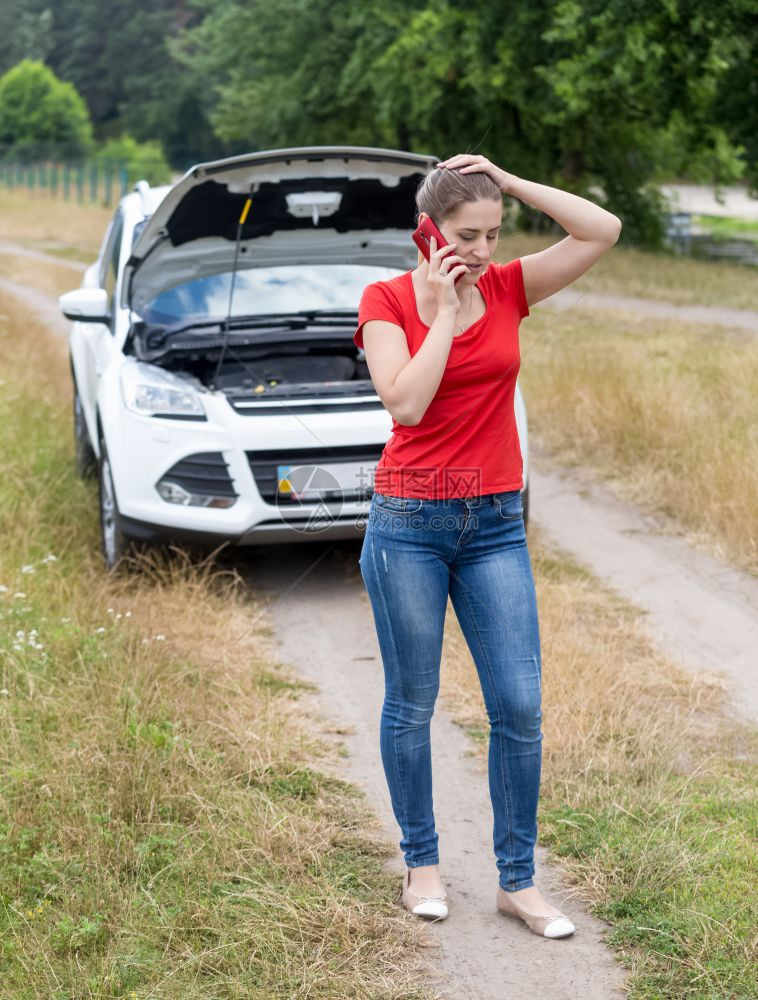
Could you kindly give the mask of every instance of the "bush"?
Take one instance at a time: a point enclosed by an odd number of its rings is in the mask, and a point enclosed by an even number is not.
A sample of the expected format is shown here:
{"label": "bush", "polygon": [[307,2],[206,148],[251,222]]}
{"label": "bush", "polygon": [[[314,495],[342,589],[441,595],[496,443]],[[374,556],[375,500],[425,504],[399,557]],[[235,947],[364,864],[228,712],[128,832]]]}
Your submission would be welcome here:
{"label": "bush", "polygon": [[63,159],[87,156],[93,149],[93,132],[87,106],[72,84],[59,80],[49,68],[40,62],[26,59],[19,63],[0,77],[0,149],[5,160]]}
{"label": "bush", "polygon": [[164,156],[161,145],[157,140],[140,143],[127,133],[120,136],[109,140],[100,147],[95,156],[97,161],[103,163],[108,160],[126,163],[128,174],[128,184],[131,188],[137,180],[145,179],[152,185],[168,183],[171,177],[171,169]]}

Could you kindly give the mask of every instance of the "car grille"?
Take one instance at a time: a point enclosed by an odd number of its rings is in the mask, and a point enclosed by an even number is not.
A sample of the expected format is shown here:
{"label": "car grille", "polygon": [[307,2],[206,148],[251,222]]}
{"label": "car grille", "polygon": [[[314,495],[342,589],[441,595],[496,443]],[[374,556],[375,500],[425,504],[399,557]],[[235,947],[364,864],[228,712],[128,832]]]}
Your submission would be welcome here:
{"label": "car grille", "polygon": [[271,403],[242,399],[229,399],[230,404],[237,413],[246,416],[255,416],[293,414],[299,416],[303,414],[319,414],[335,412],[344,412],[348,409],[352,414],[355,410],[366,411],[381,410],[385,408],[379,398],[360,399],[353,397],[343,400],[333,401],[320,403],[316,402],[301,403],[291,399],[277,403]]}
{"label": "car grille", "polygon": [[[277,496],[277,466],[282,465],[329,465],[340,462],[361,463],[365,468],[367,477],[378,461],[384,448],[384,443],[372,445],[344,446],[315,449],[293,449],[286,451],[250,451],[246,453],[250,468],[261,496],[267,502],[280,504],[290,499],[283,495]],[[352,494],[343,495],[343,500],[357,500],[369,498],[373,489],[367,483],[362,490],[356,489]]]}
{"label": "car grille", "polygon": [[237,497],[226,461],[221,453],[198,453],[183,458],[162,475],[161,480],[175,482],[190,493],[221,497]]}

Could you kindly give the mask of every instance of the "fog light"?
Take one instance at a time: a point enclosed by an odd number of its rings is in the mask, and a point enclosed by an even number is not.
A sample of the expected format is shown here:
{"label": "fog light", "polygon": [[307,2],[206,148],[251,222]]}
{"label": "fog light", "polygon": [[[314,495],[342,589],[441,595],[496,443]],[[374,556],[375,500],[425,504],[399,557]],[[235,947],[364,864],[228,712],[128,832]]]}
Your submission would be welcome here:
{"label": "fog light", "polygon": [[168,503],[184,505],[190,505],[193,496],[186,490],[178,484],[168,481],[161,481],[157,484],[156,488],[161,497]]}
{"label": "fog light", "polygon": [[190,493],[182,486],[169,480],[161,480],[156,485],[157,491],[165,502],[186,506],[193,506],[224,509],[230,508],[236,501],[237,497],[217,496]]}

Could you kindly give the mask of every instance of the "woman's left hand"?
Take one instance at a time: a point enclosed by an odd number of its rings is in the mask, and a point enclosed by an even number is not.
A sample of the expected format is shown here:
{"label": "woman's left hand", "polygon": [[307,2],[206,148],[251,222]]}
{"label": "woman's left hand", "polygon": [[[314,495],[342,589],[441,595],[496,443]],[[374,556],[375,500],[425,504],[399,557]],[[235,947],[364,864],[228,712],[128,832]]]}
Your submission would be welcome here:
{"label": "woman's left hand", "polygon": [[462,174],[480,171],[488,174],[497,185],[502,193],[506,193],[514,179],[514,175],[508,173],[492,163],[482,155],[468,154],[457,154],[436,164],[437,168],[452,169],[459,169]]}

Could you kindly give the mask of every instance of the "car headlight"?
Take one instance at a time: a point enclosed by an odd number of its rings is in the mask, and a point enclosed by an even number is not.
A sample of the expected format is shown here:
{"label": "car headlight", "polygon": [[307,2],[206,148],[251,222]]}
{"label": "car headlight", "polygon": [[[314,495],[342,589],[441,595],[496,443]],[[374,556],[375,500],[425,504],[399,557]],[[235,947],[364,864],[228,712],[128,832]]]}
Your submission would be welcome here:
{"label": "car headlight", "polygon": [[162,369],[140,362],[123,366],[120,375],[120,381],[123,400],[126,407],[136,413],[147,416],[194,420],[207,420],[206,415],[198,391],[184,379]]}

